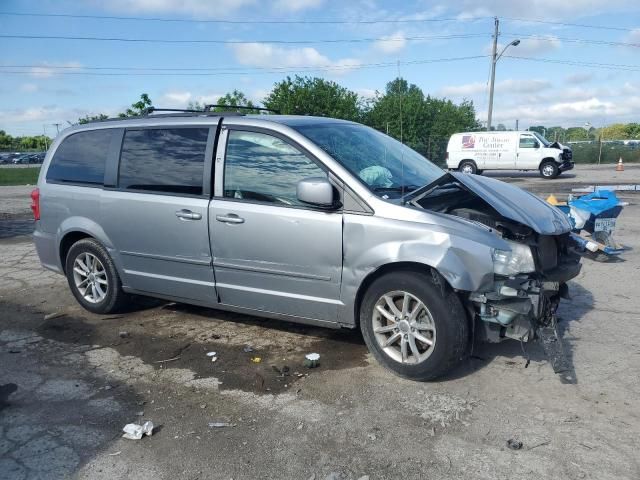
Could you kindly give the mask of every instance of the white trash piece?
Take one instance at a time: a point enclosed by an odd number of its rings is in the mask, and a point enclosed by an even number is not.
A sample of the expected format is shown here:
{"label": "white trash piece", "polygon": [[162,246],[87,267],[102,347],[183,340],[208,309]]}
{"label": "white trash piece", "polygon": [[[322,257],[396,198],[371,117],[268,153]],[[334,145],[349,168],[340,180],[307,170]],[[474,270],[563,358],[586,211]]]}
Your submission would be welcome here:
{"label": "white trash piece", "polygon": [[123,437],[128,439],[135,440],[140,440],[144,435],[151,436],[153,432],[154,426],[151,421],[146,421],[143,425],[133,424],[135,423],[127,424],[123,429],[124,433]]}

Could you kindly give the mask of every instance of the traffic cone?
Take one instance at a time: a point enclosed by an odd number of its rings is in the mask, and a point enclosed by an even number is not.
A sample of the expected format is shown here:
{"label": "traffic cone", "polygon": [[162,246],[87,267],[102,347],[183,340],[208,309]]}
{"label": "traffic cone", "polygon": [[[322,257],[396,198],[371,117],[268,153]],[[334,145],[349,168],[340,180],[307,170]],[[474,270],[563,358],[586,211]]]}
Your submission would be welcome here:
{"label": "traffic cone", "polygon": [[624,167],[623,162],[621,157],[620,157],[616,167],[616,171],[624,171]]}

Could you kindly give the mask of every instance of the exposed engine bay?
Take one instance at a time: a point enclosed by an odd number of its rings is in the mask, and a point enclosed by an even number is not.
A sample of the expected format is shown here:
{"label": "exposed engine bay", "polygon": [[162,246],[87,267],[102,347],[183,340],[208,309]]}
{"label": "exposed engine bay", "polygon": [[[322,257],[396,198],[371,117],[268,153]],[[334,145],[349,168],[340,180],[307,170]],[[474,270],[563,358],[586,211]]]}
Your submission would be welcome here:
{"label": "exposed engine bay", "polygon": [[[510,219],[501,214],[486,200],[452,177],[423,192],[410,201],[413,206],[440,213],[457,216],[489,228],[509,243],[513,251],[521,251],[533,261],[514,264],[512,269],[496,270],[494,277],[494,284],[485,291],[467,292],[467,306],[476,321],[476,333],[479,339],[497,343],[507,338],[516,339],[523,343],[535,339],[540,339],[545,347],[562,348],[556,332],[556,312],[561,298],[569,298],[567,282],[580,272],[580,258],[569,232],[552,235],[539,233],[530,226]],[[547,351],[555,371],[559,373],[562,369],[562,354]]]}

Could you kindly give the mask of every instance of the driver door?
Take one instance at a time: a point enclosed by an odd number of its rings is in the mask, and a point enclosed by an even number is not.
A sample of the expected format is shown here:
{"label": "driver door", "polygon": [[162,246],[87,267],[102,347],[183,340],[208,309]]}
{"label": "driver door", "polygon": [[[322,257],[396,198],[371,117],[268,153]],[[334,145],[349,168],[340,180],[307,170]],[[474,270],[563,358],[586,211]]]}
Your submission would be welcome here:
{"label": "driver door", "polygon": [[300,202],[296,194],[297,182],[305,178],[327,176],[326,172],[314,159],[279,135],[262,131],[224,129],[219,140],[219,149],[216,159],[215,196],[211,203],[209,224],[217,291],[222,304],[262,311],[326,321],[336,321],[340,297],[342,262],[342,210],[329,211],[311,207]]}
{"label": "driver door", "polygon": [[516,169],[537,169],[540,162],[540,143],[533,135],[527,134],[521,134],[520,136],[516,161]]}

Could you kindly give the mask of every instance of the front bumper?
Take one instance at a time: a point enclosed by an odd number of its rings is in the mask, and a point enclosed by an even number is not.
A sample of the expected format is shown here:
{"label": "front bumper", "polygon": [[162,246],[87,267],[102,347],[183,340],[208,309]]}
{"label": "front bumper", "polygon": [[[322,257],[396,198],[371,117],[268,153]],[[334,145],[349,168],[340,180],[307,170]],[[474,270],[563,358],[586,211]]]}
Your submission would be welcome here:
{"label": "front bumper", "polygon": [[571,160],[564,160],[558,167],[561,172],[562,172],[573,169],[575,165],[573,161]]}

